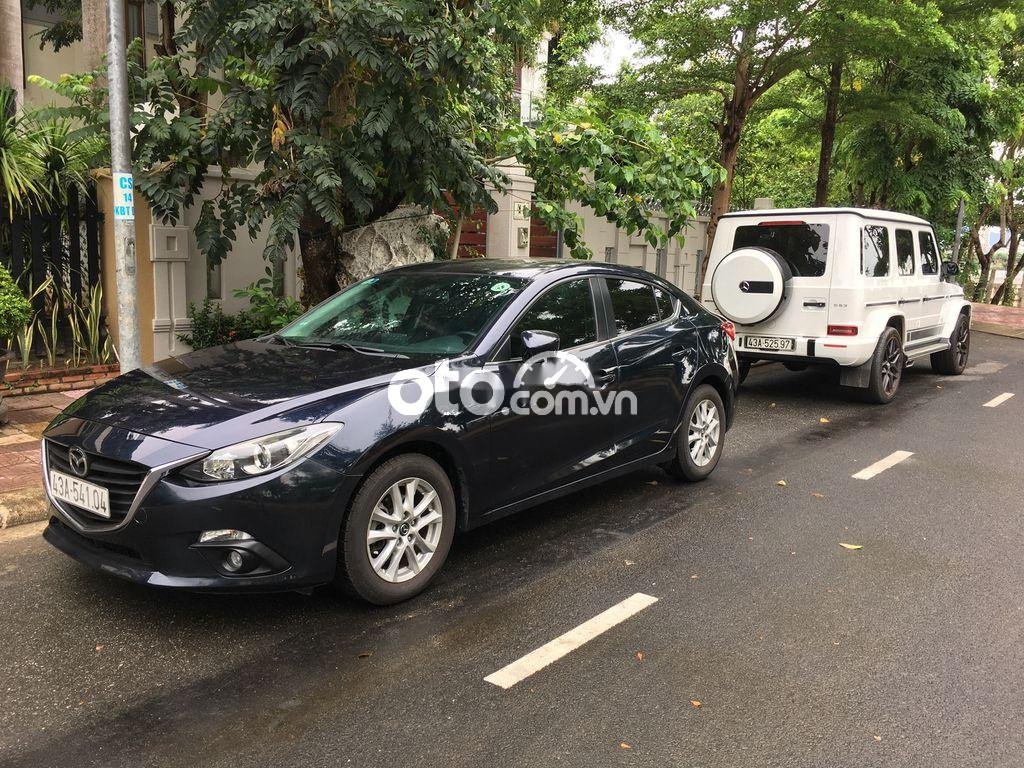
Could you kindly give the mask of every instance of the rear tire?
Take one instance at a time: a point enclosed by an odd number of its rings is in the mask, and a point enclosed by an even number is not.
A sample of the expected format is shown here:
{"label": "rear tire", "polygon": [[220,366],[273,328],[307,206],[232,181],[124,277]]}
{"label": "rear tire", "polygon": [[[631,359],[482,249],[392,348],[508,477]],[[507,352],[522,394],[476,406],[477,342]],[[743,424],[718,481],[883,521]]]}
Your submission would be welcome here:
{"label": "rear tire", "polygon": [[692,392],[685,405],[677,439],[677,450],[675,458],[662,466],[669,475],[676,479],[698,482],[707,478],[716,467],[724,449],[726,429],[726,420],[724,406],[720,395],[711,385],[701,384]]}
{"label": "rear tire", "polygon": [[865,393],[865,398],[869,403],[886,404],[892,401],[898,391],[906,360],[903,350],[901,335],[898,330],[892,327],[887,327],[880,337],[871,361],[871,374],[868,388]]}
{"label": "rear tire", "polygon": [[455,495],[448,475],[437,462],[422,454],[405,454],[387,460],[369,475],[355,496],[343,522],[338,545],[338,561],[334,585],[341,591],[375,605],[391,605],[408,599],[423,591],[444,564],[453,541],[456,519]]}
{"label": "rear tire", "polygon": [[932,368],[937,373],[945,375],[961,375],[966,368],[969,357],[971,337],[969,317],[965,314],[961,314],[956,323],[950,338],[950,348],[942,352],[935,353],[930,356]]}

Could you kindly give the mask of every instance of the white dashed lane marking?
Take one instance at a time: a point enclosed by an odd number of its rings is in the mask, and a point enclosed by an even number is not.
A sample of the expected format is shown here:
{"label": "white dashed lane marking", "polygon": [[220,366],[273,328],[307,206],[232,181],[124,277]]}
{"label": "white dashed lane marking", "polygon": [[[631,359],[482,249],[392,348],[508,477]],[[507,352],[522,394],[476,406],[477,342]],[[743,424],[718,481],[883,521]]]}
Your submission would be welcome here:
{"label": "white dashed lane marking", "polygon": [[983,404],[983,407],[995,408],[1015,396],[1014,393],[1004,393]]}
{"label": "white dashed lane marking", "polygon": [[870,479],[912,456],[914,452],[902,451],[895,451],[890,455],[851,476],[855,479],[860,479],[865,480]]}
{"label": "white dashed lane marking", "polygon": [[635,594],[499,670],[487,676],[484,680],[504,689],[509,688],[559,659],[656,602],[658,598],[641,593]]}

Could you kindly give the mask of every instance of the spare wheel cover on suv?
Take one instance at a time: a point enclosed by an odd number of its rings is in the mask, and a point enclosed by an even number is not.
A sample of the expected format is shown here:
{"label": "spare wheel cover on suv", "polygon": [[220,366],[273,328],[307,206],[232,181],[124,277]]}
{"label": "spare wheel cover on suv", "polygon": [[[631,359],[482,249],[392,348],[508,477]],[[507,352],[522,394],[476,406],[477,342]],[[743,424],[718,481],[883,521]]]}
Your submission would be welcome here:
{"label": "spare wheel cover on suv", "polygon": [[737,324],[752,325],[769,319],[780,309],[786,296],[786,287],[792,276],[792,271],[784,259],[776,252],[766,248],[752,246],[738,248],[725,256],[715,269],[711,279],[712,298],[720,313]]}

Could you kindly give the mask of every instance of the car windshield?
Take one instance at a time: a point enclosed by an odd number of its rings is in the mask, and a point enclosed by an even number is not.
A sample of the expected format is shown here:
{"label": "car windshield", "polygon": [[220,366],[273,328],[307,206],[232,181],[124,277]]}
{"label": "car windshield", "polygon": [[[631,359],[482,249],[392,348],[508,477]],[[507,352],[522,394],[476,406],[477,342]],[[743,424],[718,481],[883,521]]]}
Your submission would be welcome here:
{"label": "car windshield", "polygon": [[457,354],[464,352],[489,323],[525,286],[527,280],[508,276],[448,273],[405,272],[372,277],[362,281],[313,308],[279,333],[277,337],[287,343],[352,345],[361,349],[401,354]]}

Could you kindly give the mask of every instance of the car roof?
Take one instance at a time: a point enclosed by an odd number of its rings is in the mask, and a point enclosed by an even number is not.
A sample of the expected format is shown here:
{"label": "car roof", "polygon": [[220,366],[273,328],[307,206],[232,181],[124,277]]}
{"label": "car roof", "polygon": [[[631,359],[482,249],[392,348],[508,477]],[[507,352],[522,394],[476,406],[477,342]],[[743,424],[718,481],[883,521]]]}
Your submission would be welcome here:
{"label": "car roof", "polygon": [[852,215],[867,219],[903,222],[918,225],[931,226],[927,220],[909,214],[879,209],[854,208],[850,207],[842,208],[831,208],[822,207],[818,208],[762,209],[758,209],[730,212],[721,218],[760,217],[776,217],[826,215]]}
{"label": "car roof", "polygon": [[627,266],[587,260],[543,258],[516,259],[476,258],[461,258],[449,260],[439,260],[418,263],[400,267],[392,271],[411,272],[426,274],[485,274],[518,277],[530,280],[556,272],[605,272],[617,274],[631,274],[648,279],[656,277],[640,269]]}

